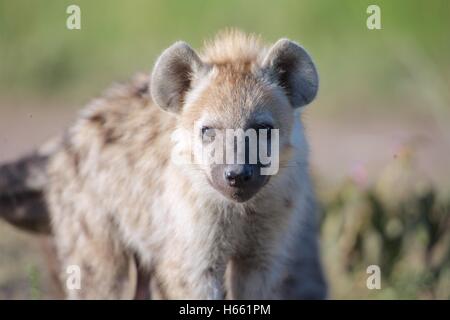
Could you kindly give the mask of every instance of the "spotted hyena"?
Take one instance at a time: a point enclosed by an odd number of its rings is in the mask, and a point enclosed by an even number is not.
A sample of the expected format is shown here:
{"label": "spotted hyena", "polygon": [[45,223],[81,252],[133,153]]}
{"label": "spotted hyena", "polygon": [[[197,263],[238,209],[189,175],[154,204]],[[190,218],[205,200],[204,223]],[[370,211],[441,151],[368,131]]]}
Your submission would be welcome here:
{"label": "spotted hyena", "polygon": [[[66,292],[70,298],[132,298],[136,284],[136,270],[132,262],[136,256],[140,263],[140,270],[151,274],[158,296],[164,298],[214,299],[233,298],[323,298],[326,292],[319,261],[313,191],[308,170],[308,149],[301,120],[301,109],[315,98],[318,88],[318,78],[315,66],[307,52],[294,42],[283,38],[267,48],[257,38],[234,30],[220,34],[198,54],[185,42],[177,42],[163,52],[158,59],[150,76],[138,75],[128,84],[115,86],[85,108],[76,122],[68,131],[58,151],[50,157],[47,171],[49,179],[46,191],[63,283],[71,276],[66,272],[72,265],[79,266],[81,278],[80,288],[67,287]],[[270,151],[279,153],[279,167],[273,175],[262,175],[263,164],[259,161],[239,163],[204,162],[192,146],[208,144],[225,129],[265,129],[267,143],[271,144],[269,131],[277,132],[277,150]],[[173,160],[175,144],[180,152],[192,155],[197,161],[182,163]],[[175,141],[173,137],[179,130],[189,133]]]}

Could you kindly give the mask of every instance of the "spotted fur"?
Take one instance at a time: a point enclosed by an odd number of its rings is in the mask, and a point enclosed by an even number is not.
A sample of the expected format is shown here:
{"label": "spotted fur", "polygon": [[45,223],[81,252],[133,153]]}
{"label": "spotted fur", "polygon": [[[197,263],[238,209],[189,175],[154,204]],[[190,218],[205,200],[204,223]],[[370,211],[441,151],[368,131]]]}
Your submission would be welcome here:
{"label": "spotted fur", "polygon": [[[285,89],[262,64],[269,51],[257,38],[235,31],[228,31],[208,44],[199,57],[208,68],[189,75],[188,81],[178,83],[176,89],[186,86],[176,112],[161,109],[152,98],[150,75],[137,75],[130,83],[116,86],[88,105],[68,132],[60,150],[52,156],[48,167],[49,183],[46,191],[59,258],[62,264],[61,277],[65,281],[67,266],[78,265],[81,269],[81,290],[66,290],[69,298],[132,298],[136,279],[136,271],[130,262],[135,254],[141,263],[140,267],[151,273],[160,297],[172,299],[275,298],[324,298],[326,291],[319,259],[314,200],[308,169],[308,148],[304,135],[299,110],[295,109]],[[225,198],[208,183],[209,170],[201,165],[180,165],[171,161],[172,142],[171,135],[178,128],[191,128],[193,124],[204,118],[238,128],[255,113],[270,113],[281,132],[281,168],[263,189],[247,202],[238,203]]]}

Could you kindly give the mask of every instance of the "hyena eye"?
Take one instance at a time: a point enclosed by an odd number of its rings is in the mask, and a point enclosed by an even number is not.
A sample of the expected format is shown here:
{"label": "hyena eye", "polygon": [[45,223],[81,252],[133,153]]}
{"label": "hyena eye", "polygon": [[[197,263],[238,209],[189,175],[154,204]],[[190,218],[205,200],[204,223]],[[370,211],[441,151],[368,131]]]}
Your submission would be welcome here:
{"label": "hyena eye", "polygon": [[202,139],[204,143],[208,143],[213,141],[216,135],[215,129],[208,127],[202,127],[201,132]]}

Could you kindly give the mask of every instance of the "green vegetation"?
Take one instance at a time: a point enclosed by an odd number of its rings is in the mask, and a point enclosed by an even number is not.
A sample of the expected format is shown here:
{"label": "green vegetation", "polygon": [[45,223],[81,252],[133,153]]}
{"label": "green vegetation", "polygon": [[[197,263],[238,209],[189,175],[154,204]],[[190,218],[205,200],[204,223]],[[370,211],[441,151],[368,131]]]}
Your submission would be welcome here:
{"label": "green vegetation", "polygon": [[31,264],[28,268],[29,283],[30,289],[30,295],[31,299],[36,300],[41,298],[40,285],[39,272],[36,266],[32,265]]}
{"label": "green vegetation", "polygon": [[[383,109],[389,110],[407,107],[421,108],[426,101],[417,98],[423,84],[412,76],[417,65],[427,65],[431,72],[439,74],[437,79],[448,83],[450,66],[450,43],[448,39],[450,3],[445,0],[422,1],[418,0],[376,1],[382,12],[382,30],[369,31],[366,27],[366,7],[374,1],[293,0],[271,1],[264,0],[222,1],[193,0],[189,1],[161,0],[106,1],[102,0],[54,1],[0,0],[0,94],[5,97],[20,95],[24,98],[60,98],[65,100],[69,97],[83,101],[102,89],[115,79],[125,79],[137,70],[150,70],[157,54],[174,41],[182,39],[199,48],[205,39],[211,38],[217,31],[226,27],[235,27],[262,35],[265,40],[272,41],[284,36],[297,40],[310,51],[318,64],[321,76],[321,112],[352,110],[356,104],[363,111]],[[82,30],[66,30],[66,7],[74,2],[81,7]]]}
{"label": "green vegetation", "polygon": [[[359,176],[350,178],[339,187],[328,194],[322,195],[323,209],[321,228],[324,261],[328,271],[332,297],[360,299],[369,298],[398,299],[450,299],[450,193],[441,194],[432,186],[416,178],[410,152],[407,151],[385,168],[374,184],[366,185]],[[365,271],[369,265],[378,265],[381,271],[381,290],[369,290],[366,286],[366,279],[370,276]]]}

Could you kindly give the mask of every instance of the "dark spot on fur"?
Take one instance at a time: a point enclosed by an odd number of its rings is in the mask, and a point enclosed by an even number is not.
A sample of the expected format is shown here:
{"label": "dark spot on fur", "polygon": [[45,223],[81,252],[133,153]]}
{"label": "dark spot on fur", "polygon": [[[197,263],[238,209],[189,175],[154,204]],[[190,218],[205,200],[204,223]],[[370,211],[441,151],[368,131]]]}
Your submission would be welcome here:
{"label": "dark spot on fur", "polygon": [[183,289],[185,289],[189,286],[188,285],[185,279],[181,278],[178,281],[179,286]]}
{"label": "dark spot on fur", "polygon": [[150,83],[146,82],[137,87],[136,92],[135,94],[139,97],[147,96],[149,93],[149,84]]}
{"label": "dark spot on fur", "polygon": [[206,271],[207,274],[214,274],[215,273],[215,269],[212,267],[208,267]]}
{"label": "dark spot on fur", "polygon": [[89,118],[90,121],[99,125],[102,126],[106,123],[106,119],[104,115],[102,114],[95,114]]}
{"label": "dark spot on fur", "polygon": [[295,282],[295,278],[292,276],[290,275],[286,277],[283,281],[285,284],[286,285],[291,285]]}
{"label": "dark spot on fur", "polygon": [[284,200],[284,204],[286,208],[291,208],[293,207],[293,203],[291,199],[289,198],[285,198]]}
{"label": "dark spot on fur", "polygon": [[75,171],[77,173],[79,172],[80,156],[79,157],[78,153],[74,152],[73,155],[73,159]]}
{"label": "dark spot on fur", "polygon": [[71,160],[73,165],[73,169],[78,176],[80,163],[81,161],[81,157],[79,153],[73,148],[71,141],[71,137],[68,131],[67,130],[64,134],[63,140],[62,142],[62,146],[66,152],[66,153]]}
{"label": "dark spot on fur", "polygon": [[168,162],[168,158],[165,157],[161,159],[161,164],[164,168],[166,166]]}
{"label": "dark spot on fur", "polygon": [[125,158],[127,162],[127,166],[131,168],[133,168],[135,165],[137,161],[136,156],[133,152],[127,152]]}
{"label": "dark spot on fur", "polygon": [[79,153],[75,150],[69,145],[66,145],[66,151],[69,157],[71,158],[74,170],[78,176],[80,164],[80,157]]}
{"label": "dark spot on fur", "polygon": [[157,134],[156,130],[152,130],[147,137],[145,141],[145,145],[152,145],[157,135]]}
{"label": "dark spot on fur", "polygon": [[91,122],[99,126],[102,131],[103,129],[103,141],[105,145],[107,145],[116,142],[119,138],[116,133],[114,129],[107,126],[106,125],[106,120],[105,115],[99,113],[92,116],[89,119]]}
{"label": "dark spot on fur", "polygon": [[104,133],[104,144],[106,145],[114,143],[118,141],[120,137],[116,134],[115,130],[111,128],[107,128]]}
{"label": "dark spot on fur", "polygon": [[91,238],[92,236],[92,234],[89,227],[88,226],[85,217],[81,217],[80,222],[81,229],[82,231],[86,236],[86,237]]}
{"label": "dark spot on fur", "polygon": [[85,277],[88,277],[93,275],[94,273],[94,268],[89,264],[85,262],[84,262],[81,267],[82,272]]}

